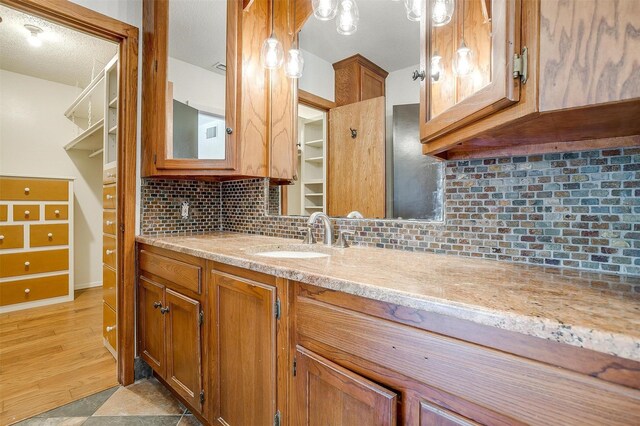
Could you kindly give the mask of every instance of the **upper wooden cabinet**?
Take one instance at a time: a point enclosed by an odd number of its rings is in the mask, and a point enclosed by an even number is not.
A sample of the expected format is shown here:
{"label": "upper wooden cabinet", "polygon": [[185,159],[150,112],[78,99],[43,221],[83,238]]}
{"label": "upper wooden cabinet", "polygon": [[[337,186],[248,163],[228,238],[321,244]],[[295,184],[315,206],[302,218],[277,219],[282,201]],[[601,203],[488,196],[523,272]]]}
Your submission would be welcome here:
{"label": "upper wooden cabinet", "polygon": [[337,106],[341,106],[358,102],[378,97],[385,96],[385,82],[388,72],[378,66],[361,55],[357,54],[333,64],[335,75],[335,101]]}
{"label": "upper wooden cabinet", "polygon": [[[284,72],[265,70],[260,61],[260,48],[270,33],[271,8],[268,0],[214,2],[165,0],[143,0],[142,173],[143,177],[194,177],[203,176],[223,179],[239,177],[271,177],[284,180],[293,179],[295,146],[293,118],[283,113],[293,104],[293,83],[284,77]],[[286,19],[275,19],[274,28],[287,49],[293,37],[286,28]],[[212,42],[199,35],[198,28],[211,28]],[[276,18],[282,2],[276,2]]]}
{"label": "upper wooden cabinet", "polygon": [[[629,32],[640,18],[640,3],[635,1],[621,2],[534,0],[453,0],[455,8],[451,22],[439,27],[434,26],[432,17],[435,0],[428,0],[424,6],[422,28],[421,70],[425,70],[421,96],[421,134],[423,153],[447,159],[453,159],[537,153],[561,150],[577,150],[637,144],[637,139],[620,137],[640,134],[640,70],[635,65],[640,61],[640,39],[632,37]],[[463,40],[471,52],[469,73],[462,75],[454,73],[454,60]],[[526,62],[521,59],[526,47]],[[526,82],[521,76],[526,71]]]}

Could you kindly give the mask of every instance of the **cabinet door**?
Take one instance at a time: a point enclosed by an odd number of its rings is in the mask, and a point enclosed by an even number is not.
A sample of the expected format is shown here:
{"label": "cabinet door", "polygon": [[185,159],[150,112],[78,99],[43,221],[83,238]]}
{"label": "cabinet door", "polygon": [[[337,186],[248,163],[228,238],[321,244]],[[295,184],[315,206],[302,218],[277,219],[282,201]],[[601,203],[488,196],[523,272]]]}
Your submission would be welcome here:
{"label": "cabinet door", "polygon": [[307,426],[325,425],[340,426],[357,426],[364,425],[379,426],[396,425],[396,419],[397,399],[396,394],[299,346],[296,352],[297,365],[296,382],[296,420],[295,424]]}
{"label": "cabinet door", "polygon": [[[420,108],[421,124],[421,139],[424,143],[457,129],[515,103],[520,99],[520,80],[513,77],[514,52],[520,54],[520,0],[493,1],[489,0],[450,0],[442,1],[430,0],[425,2],[426,13],[422,13],[421,34],[422,43],[420,64],[425,73],[422,83]],[[440,25],[434,25],[435,8],[443,8],[445,3],[452,5],[449,21],[442,20]]]}
{"label": "cabinet door", "polygon": [[166,382],[193,407],[201,407],[200,396],[202,389],[200,316],[201,309],[199,302],[166,288],[165,299],[165,309],[166,325]]}
{"label": "cabinet door", "polygon": [[164,286],[160,284],[155,283],[144,277],[140,277],[139,282],[139,312],[138,316],[139,322],[139,341],[140,353],[142,357],[161,377],[165,377],[165,317],[160,310],[164,305]]}
{"label": "cabinet door", "polygon": [[212,299],[210,303],[216,323],[213,332],[212,368],[213,376],[217,381],[217,389],[215,399],[214,416],[219,424],[234,426],[272,424],[276,410],[276,322],[274,312],[274,306],[276,299],[276,289],[270,286],[218,272],[212,272],[212,287],[209,294]]}
{"label": "cabinet door", "polygon": [[421,401],[419,415],[420,426],[478,426],[479,424],[468,419],[433,403],[425,401]]}

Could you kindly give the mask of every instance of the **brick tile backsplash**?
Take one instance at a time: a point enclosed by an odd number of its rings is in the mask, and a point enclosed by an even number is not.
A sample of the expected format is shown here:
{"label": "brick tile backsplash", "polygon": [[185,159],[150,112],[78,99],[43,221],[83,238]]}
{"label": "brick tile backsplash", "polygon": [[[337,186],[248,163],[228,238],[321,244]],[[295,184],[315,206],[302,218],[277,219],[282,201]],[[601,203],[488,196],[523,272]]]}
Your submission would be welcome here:
{"label": "brick tile backsplash", "polygon": [[[640,147],[578,152],[445,162],[445,220],[440,222],[334,219],[336,228],[354,230],[356,244],[393,249],[430,252],[516,262],[640,276]],[[299,237],[298,228],[306,222],[305,218],[271,216],[266,213],[277,195],[264,178],[216,183],[191,182],[185,186],[197,193],[204,191],[203,200],[219,199],[219,205],[210,207],[210,214],[198,217],[198,222],[189,227],[176,226],[179,231],[204,232],[215,229],[294,238]],[[178,193],[189,194],[181,181],[155,181],[150,187],[148,179],[143,185],[142,232],[174,232],[169,224],[179,219],[179,215],[169,214],[177,201],[176,197],[168,198],[171,185],[177,185]],[[163,210],[164,199],[173,205]],[[158,189],[165,195],[153,194]]]}

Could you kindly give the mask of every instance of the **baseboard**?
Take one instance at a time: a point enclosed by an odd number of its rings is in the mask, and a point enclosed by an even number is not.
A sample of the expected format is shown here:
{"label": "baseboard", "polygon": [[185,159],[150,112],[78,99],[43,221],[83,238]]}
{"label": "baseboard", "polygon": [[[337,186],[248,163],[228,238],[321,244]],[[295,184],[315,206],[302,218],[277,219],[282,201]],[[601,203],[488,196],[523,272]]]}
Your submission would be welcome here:
{"label": "baseboard", "polygon": [[98,282],[85,283],[79,284],[76,283],[74,287],[74,290],[79,290],[91,288],[98,287],[102,286],[102,281],[98,281]]}

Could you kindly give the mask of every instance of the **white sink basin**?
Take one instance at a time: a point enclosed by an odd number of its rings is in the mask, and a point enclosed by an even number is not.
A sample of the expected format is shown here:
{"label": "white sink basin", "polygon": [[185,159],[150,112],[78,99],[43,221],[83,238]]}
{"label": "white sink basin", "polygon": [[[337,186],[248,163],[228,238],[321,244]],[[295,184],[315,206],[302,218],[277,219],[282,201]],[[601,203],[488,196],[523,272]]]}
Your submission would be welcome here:
{"label": "white sink basin", "polygon": [[275,245],[268,245],[252,247],[246,250],[247,253],[257,256],[281,259],[307,259],[326,258],[331,256],[332,252],[330,248],[318,245],[296,244],[279,244]]}
{"label": "white sink basin", "polygon": [[307,259],[329,257],[330,255],[325,253],[310,251],[288,251],[268,251],[255,253],[255,255],[260,256],[274,258],[288,258]]}

